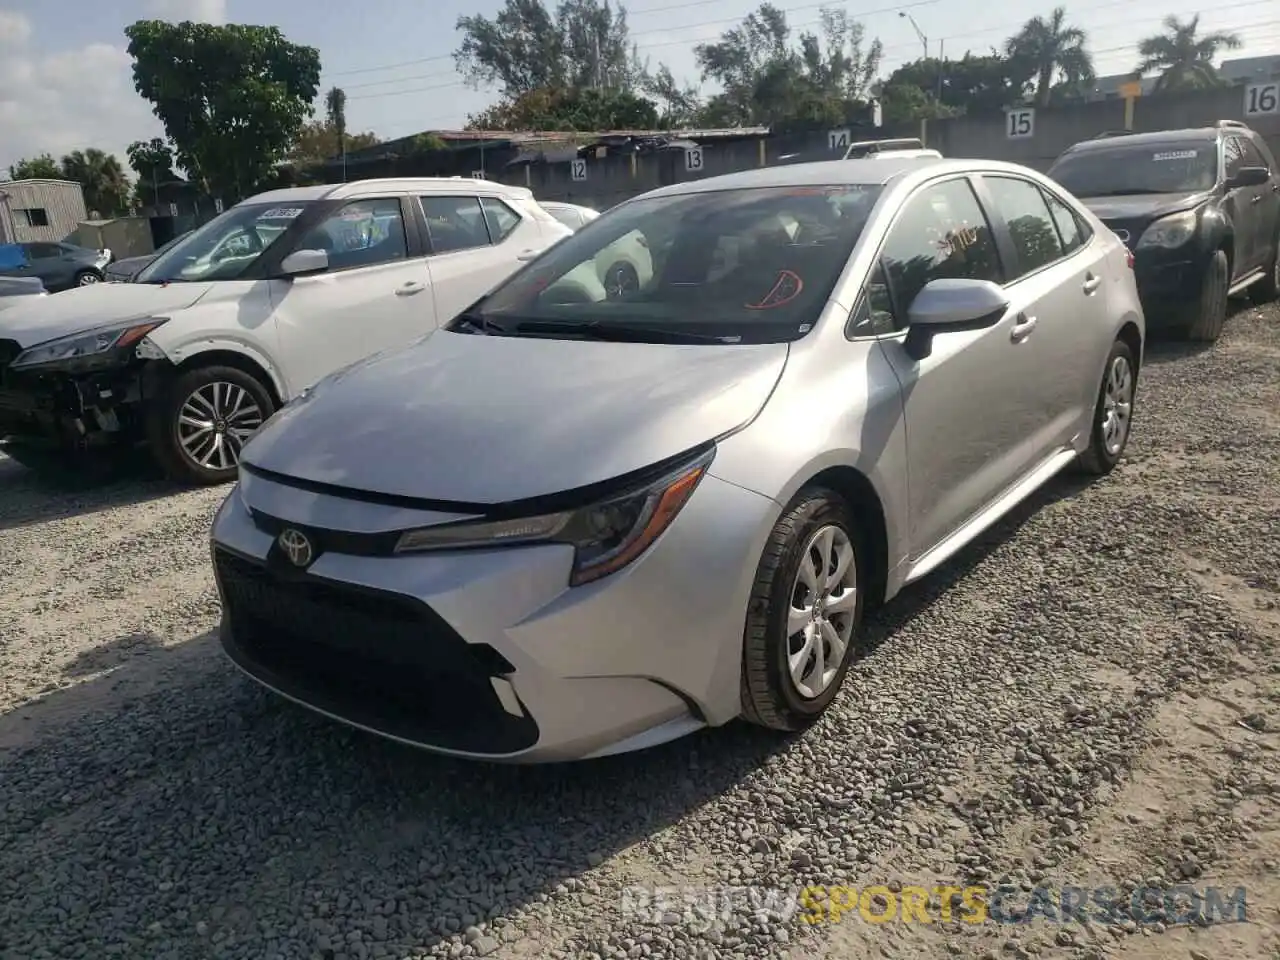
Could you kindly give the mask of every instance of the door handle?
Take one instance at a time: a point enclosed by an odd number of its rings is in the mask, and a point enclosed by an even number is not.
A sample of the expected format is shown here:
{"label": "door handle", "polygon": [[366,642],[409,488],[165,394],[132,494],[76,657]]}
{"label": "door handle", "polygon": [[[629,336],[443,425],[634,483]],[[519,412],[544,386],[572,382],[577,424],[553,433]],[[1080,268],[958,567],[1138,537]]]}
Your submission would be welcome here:
{"label": "door handle", "polygon": [[410,281],[401,286],[395,291],[397,296],[408,296],[413,295],[425,289],[425,284],[420,282]]}
{"label": "door handle", "polygon": [[1101,278],[1095,277],[1091,273],[1087,275],[1083,285],[1083,289],[1086,294],[1092,294],[1097,290],[1101,283]]}
{"label": "door handle", "polygon": [[1037,321],[1035,317],[1029,316],[1024,313],[1020,313],[1016,318],[1010,334],[1010,339],[1014,342],[1020,342],[1026,339],[1035,328]]}
{"label": "door handle", "polygon": [[519,253],[516,258],[518,261],[527,262],[535,259],[538,255],[539,251],[535,250],[526,250]]}

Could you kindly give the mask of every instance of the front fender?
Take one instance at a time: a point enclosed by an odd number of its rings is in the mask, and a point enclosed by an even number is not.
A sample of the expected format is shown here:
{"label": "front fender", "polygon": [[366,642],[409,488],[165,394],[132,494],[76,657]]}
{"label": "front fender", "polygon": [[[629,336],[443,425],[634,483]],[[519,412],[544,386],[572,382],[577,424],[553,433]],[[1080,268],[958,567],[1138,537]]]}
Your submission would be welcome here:
{"label": "front fender", "polygon": [[153,342],[171,364],[176,367],[203,354],[230,353],[244,357],[263,370],[271,380],[274,390],[283,403],[287,403],[292,395],[283,372],[266,351],[244,338],[223,334],[186,338],[171,345]]}

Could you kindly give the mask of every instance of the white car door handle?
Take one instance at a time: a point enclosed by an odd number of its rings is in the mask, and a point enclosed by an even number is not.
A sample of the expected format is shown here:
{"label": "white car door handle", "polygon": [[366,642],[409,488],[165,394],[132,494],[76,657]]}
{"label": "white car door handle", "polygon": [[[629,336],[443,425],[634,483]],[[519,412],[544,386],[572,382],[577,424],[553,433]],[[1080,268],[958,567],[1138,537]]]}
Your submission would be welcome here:
{"label": "white car door handle", "polygon": [[524,250],[517,255],[516,260],[523,262],[527,262],[532,260],[538,256],[539,251],[535,250]]}
{"label": "white car door handle", "polygon": [[1086,294],[1091,294],[1097,290],[1101,283],[1101,278],[1095,277],[1093,275],[1089,274],[1083,284],[1083,289]]}
{"label": "white car door handle", "polygon": [[1011,340],[1015,342],[1020,342],[1028,337],[1034,329],[1037,322],[1036,318],[1025,314],[1019,314],[1011,330]]}
{"label": "white car door handle", "polygon": [[395,291],[397,296],[409,296],[425,290],[426,285],[421,282],[410,281],[401,286]]}

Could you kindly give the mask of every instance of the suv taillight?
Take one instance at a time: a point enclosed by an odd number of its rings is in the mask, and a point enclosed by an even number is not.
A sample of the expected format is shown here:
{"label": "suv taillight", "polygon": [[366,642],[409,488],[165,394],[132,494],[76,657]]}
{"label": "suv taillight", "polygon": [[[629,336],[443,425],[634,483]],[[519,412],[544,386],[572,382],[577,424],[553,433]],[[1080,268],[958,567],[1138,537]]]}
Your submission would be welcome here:
{"label": "suv taillight", "polygon": [[1125,261],[1128,268],[1132,270],[1134,267],[1134,253],[1126,246],[1124,250]]}

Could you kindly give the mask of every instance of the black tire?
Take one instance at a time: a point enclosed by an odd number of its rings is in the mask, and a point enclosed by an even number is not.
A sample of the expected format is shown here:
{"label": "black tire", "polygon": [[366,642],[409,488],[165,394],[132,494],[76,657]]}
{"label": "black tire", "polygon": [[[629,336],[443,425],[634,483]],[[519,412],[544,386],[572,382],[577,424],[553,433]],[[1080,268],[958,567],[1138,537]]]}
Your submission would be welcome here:
{"label": "black tire", "polygon": [[1268,271],[1267,276],[1251,285],[1248,290],[1251,301],[1256,305],[1264,305],[1280,299],[1280,234],[1275,238],[1273,252]]}
{"label": "black tire", "polygon": [[1205,268],[1199,297],[1189,308],[1189,312],[1185,319],[1186,339],[1193,342],[1212,343],[1218,339],[1225,323],[1228,306],[1229,266],[1226,253],[1218,249],[1214,254]]}
{"label": "black tire", "polygon": [[[1079,463],[1084,472],[1097,476],[1103,476],[1112,471],[1123,455],[1131,433],[1136,397],[1138,372],[1132,350],[1123,340],[1116,340],[1108,355],[1099,389],[1091,428],[1089,445],[1079,458]],[[1122,439],[1117,450],[1109,449],[1107,434],[1109,408],[1108,388],[1114,367],[1119,359],[1123,359],[1127,365],[1129,382],[1129,406]]]}
{"label": "black tire", "polygon": [[[190,369],[173,378],[156,399],[147,414],[147,436],[153,456],[168,477],[180,483],[209,486],[230,482],[237,477],[238,449],[233,447],[237,462],[225,467],[217,467],[201,462],[186,450],[179,436],[179,416],[184,406],[197,392],[216,384],[227,384],[244,390],[260,412],[259,427],[275,412],[275,405],[269,390],[253,376],[236,368],[219,365],[207,365]],[[224,442],[230,443],[229,434],[223,433]]]}
{"label": "black tire", "polygon": [[103,281],[103,275],[99,271],[88,269],[77,272],[73,279],[73,287],[78,287],[92,285]]}
{"label": "black tire", "polygon": [[[868,572],[864,562],[869,555],[846,500],[831,490],[815,487],[802,490],[790,504],[775,525],[758,566],[745,625],[741,684],[742,718],[754,724],[778,731],[796,731],[811,725],[825,712],[839,691],[859,643]],[[807,697],[800,692],[787,665],[790,642],[787,624],[793,589],[808,542],[813,535],[830,524],[845,532],[854,552],[856,594],[851,635],[834,678],[817,697]]]}

